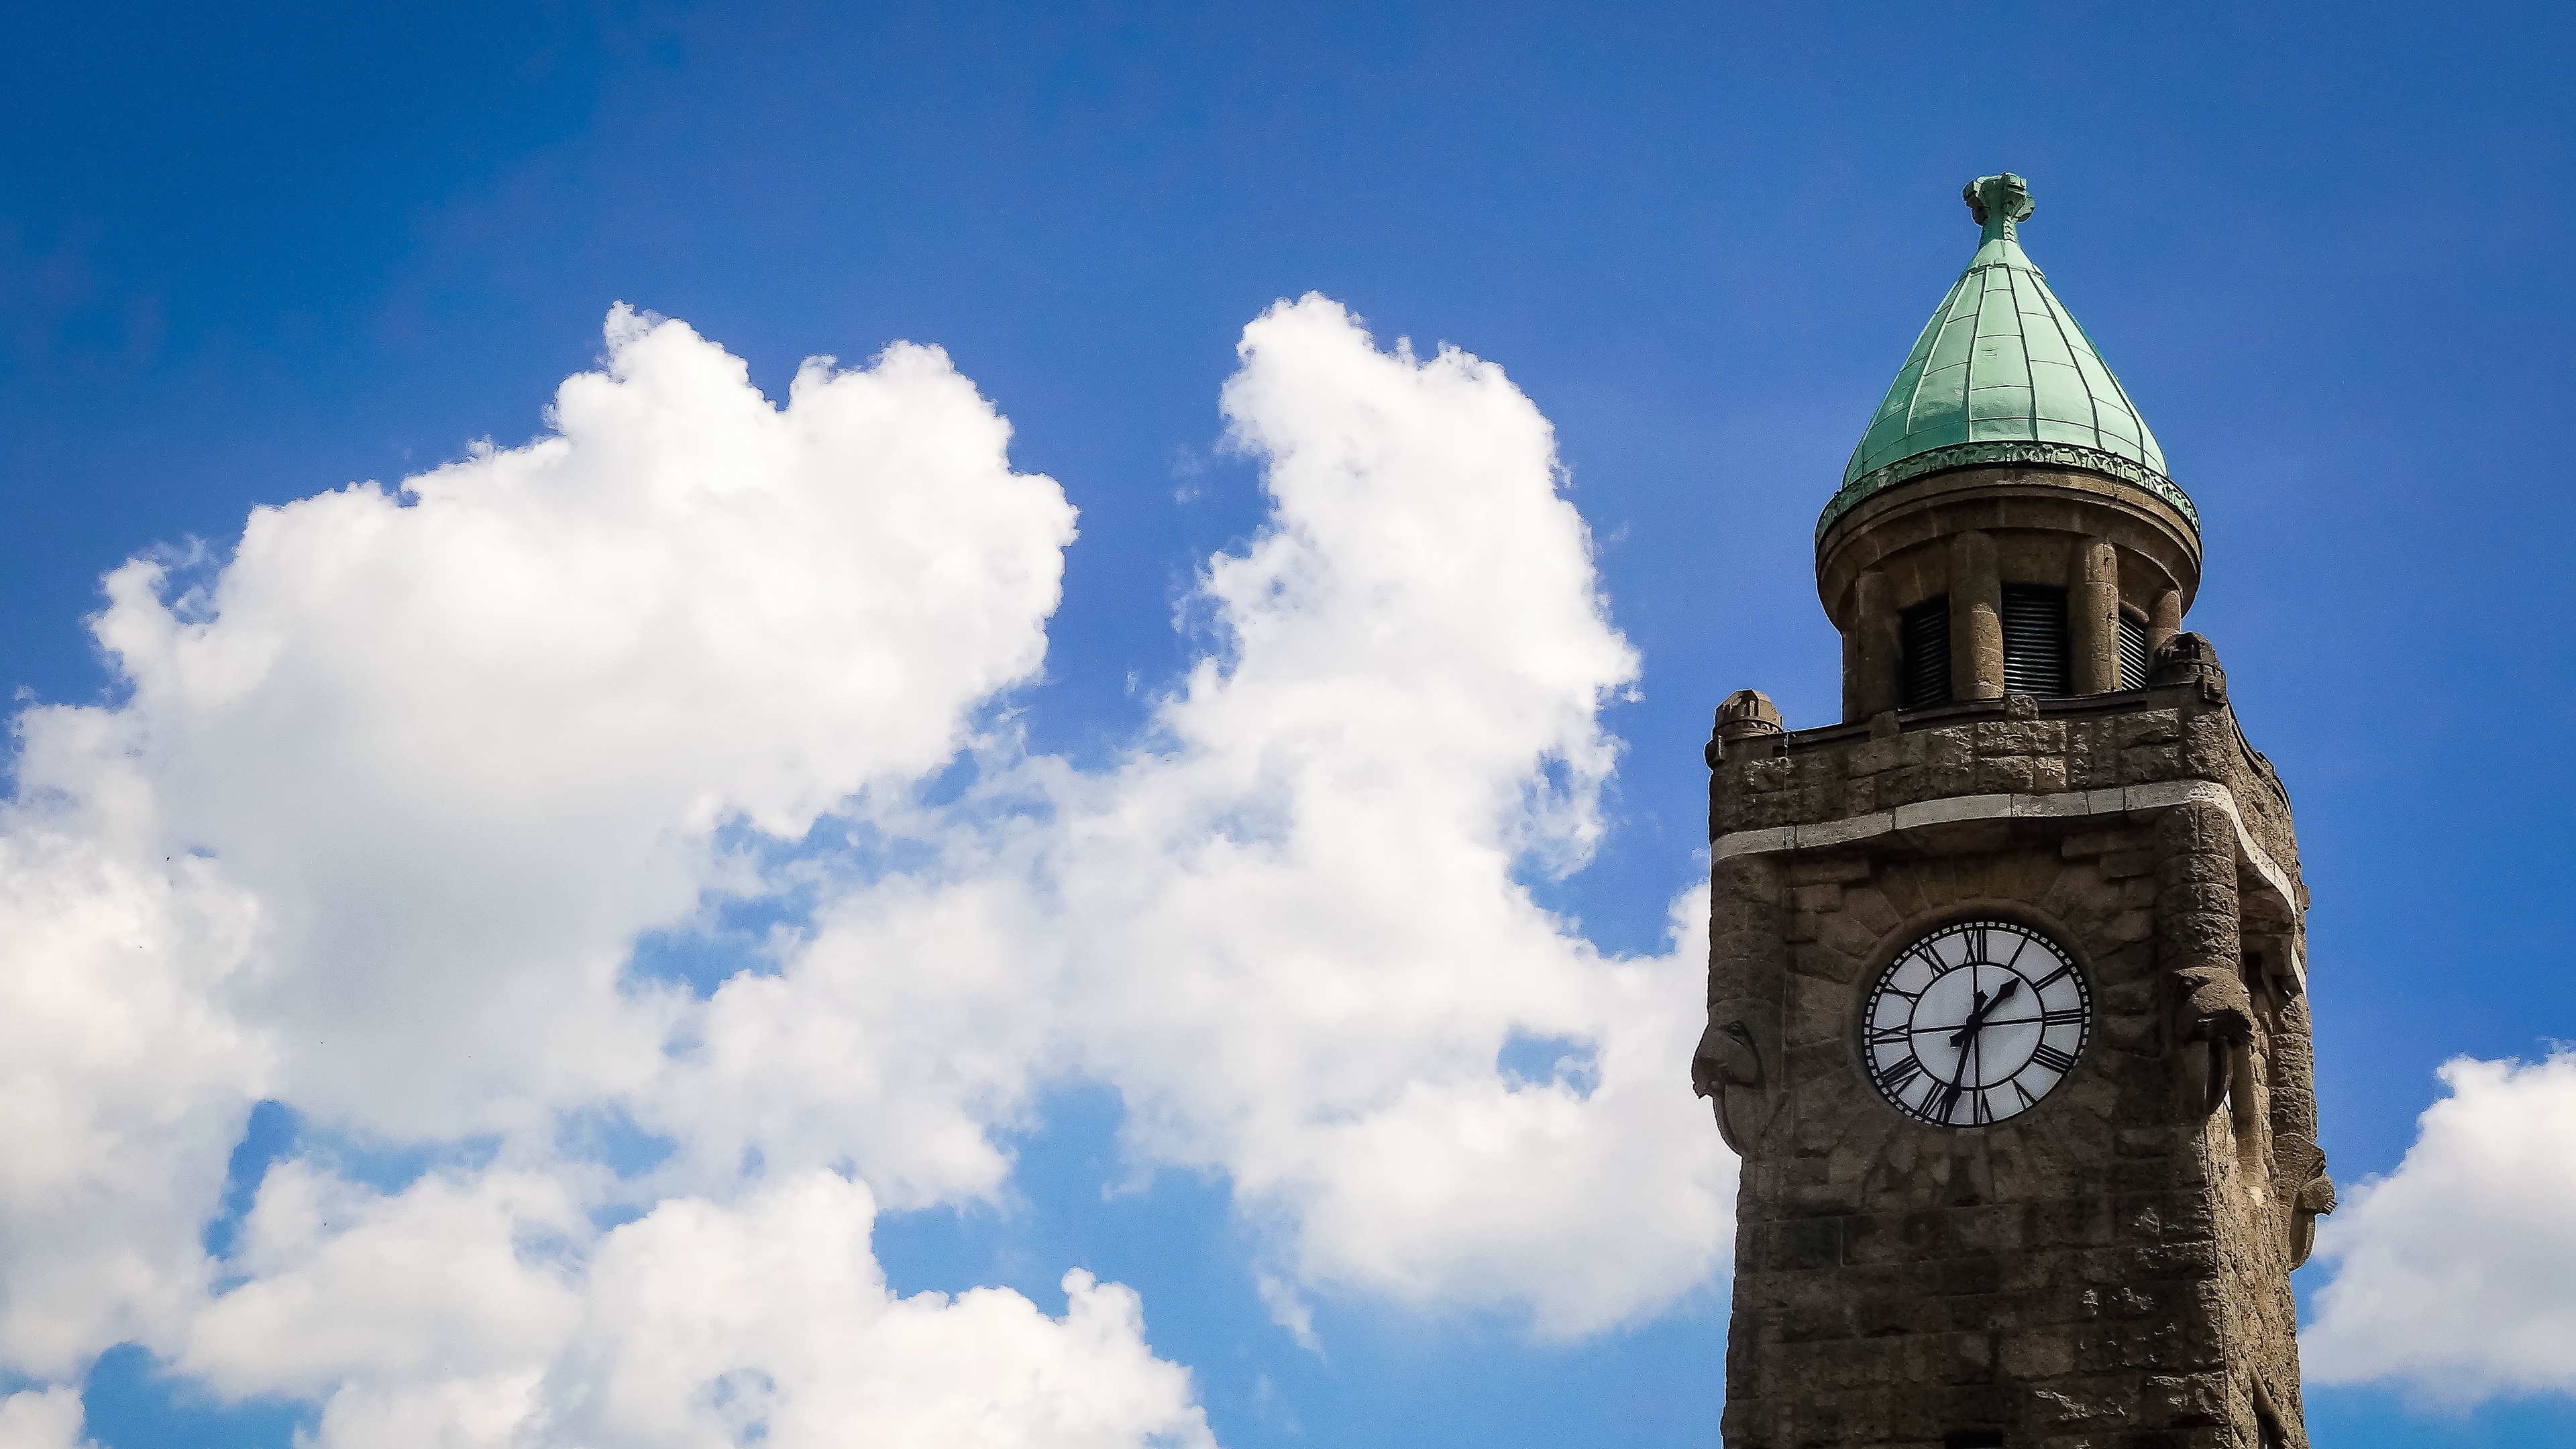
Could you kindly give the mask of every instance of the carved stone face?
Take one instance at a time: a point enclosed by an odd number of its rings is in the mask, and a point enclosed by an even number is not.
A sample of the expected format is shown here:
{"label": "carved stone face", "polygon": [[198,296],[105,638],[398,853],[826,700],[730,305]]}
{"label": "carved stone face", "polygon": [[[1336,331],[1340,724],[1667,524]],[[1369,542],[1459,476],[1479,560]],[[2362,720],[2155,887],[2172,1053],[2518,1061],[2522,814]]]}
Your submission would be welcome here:
{"label": "carved stone face", "polygon": [[2029,927],[1983,918],[1943,927],[1902,950],[1873,986],[1861,1018],[1864,1064],[1882,1096],[1901,1112],[1932,1125],[1967,1128],[2003,1121],[2036,1105],[2073,1070],[2090,1034],[2089,986],[2068,952]]}

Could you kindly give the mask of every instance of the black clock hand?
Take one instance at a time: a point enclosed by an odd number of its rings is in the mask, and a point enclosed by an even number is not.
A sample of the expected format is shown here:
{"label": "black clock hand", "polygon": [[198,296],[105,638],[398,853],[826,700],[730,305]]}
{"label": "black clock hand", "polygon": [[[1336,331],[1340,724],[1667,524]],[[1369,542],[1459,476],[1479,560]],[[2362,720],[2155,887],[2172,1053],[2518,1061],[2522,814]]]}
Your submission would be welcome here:
{"label": "black clock hand", "polygon": [[[1962,1050],[1953,1077],[1946,1085],[1946,1090],[1933,1094],[1927,1101],[1936,1104],[1932,1120],[1946,1123],[1963,1089],[1964,1080],[1971,1064],[1971,1054]],[[1985,1009],[1984,994],[1980,991],[1978,1011]],[[1973,1012],[1970,1025],[1962,1035],[1975,1031]]]}
{"label": "black clock hand", "polygon": [[1990,1003],[1986,993],[1977,991],[1971,1010],[1961,1026],[1952,1033],[1950,1044],[1954,1050],[1964,1051],[1967,1041],[1980,1025],[1982,1017],[1989,1008]]}
{"label": "black clock hand", "polygon": [[1974,1008],[1967,1019],[1951,1038],[1953,1049],[1964,1050],[1972,1037],[1984,1025],[1988,1014],[2014,993],[2020,983],[2020,978],[2014,975],[1990,998],[1980,991]]}

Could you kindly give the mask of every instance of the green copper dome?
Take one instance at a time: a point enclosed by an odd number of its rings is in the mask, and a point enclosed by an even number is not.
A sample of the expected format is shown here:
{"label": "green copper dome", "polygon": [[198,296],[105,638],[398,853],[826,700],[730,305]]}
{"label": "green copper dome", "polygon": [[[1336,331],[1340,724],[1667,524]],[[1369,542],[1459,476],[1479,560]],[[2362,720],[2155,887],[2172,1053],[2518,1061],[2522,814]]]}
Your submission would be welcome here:
{"label": "green copper dome", "polygon": [[1981,246],[1923,331],[1849,461],[1842,485],[1819,519],[1817,537],[1856,504],[1875,493],[1932,472],[1986,464],[2032,464],[2077,467],[2109,474],[2156,492],[2198,529],[2197,510],[2165,474],[2163,456],[2151,432],[2083,329],[2059,302],[2017,242],[2015,225],[2036,210],[2023,177],[2006,173],[1970,182],[1963,195],[1983,231]]}

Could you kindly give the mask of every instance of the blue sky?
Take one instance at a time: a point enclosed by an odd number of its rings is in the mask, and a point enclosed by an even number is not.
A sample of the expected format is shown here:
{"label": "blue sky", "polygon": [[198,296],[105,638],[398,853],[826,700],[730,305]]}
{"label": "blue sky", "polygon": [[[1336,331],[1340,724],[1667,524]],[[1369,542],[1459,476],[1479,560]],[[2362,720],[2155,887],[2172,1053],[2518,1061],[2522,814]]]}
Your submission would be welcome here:
{"label": "blue sky", "polygon": [[[1635,682],[1597,662],[1598,718],[1532,736],[1536,759],[1619,740],[1587,863],[1564,876],[1524,859],[1514,879],[1603,954],[1664,953],[1672,901],[1705,869],[1703,741],[1718,698],[1757,685],[1800,727],[1834,718],[1838,649],[1814,599],[1809,530],[1872,406],[1976,239],[1957,188],[2004,167],[2029,177],[2040,207],[2021,239],[2128,386],[2206,522],[2207,582],[2189,621],[2220,649],[2245,726],[2293,791],[2308,878],[2325,1147],[2346,1188],[2400,1168],[2451,1058],[2539,1063],[2576,1025],[2560,911],[2576,677],[2560,558],[2576,530],[2561,431],[2571,315],[2569,24],[2549,7],[2169,8],[2150,18],[2100,7],[1466,8],[614,6],[206,11],[94,5],[12,18],[0,97],[17,143],[0,185],[1,671],[21,705],[130,707],[136,687],[85,628],[111,569],[159,546],[179,584],[215,583],[252,511],[534,440],[564,379],[599,366],[613,302],[684,321],[778,400],[809,355],[860,367],[895,340],[936,345],[1010,427],[1009,469],[1053,478],[1079,516],[1037,672],[1006,659],[954,686],[956,715],[1112,795],[1183,789],[1127,763],[1174,727],[1157,709],[1240,623],[1202,585],[1212,555],[1245,555],[1281,515],[1219,406],[1246,327],[1277,301],[1319,292],[1427,358],[1447,344],[1495,363],[1548,424]],[[1069,1267],[1137,1290],[1153,1355],[1184,1367],[1221,1443],[1713,1443],[1724,1326],[1722,1275],[1563,1335],[1531,1328],[1549,1289],[1482,1299],[1423,1267],[1298,1269],[1305,1198],[1242,1186],[1258,1155],[1128,1120],[1154,1090],[1090,1044],[982,1120],[1008,1171],[906,1198],[878,1178],[874,1251],[896,1293],[1006,1286],[1061,1316]],[[1010,858],[1003,834],[959,846],[953,821],[1010,818],[1027,778],[962,758],[849,763],[843,785],[903,779],[947,823],[927,833],[829,808],[825,827],[727,836],[766,884],[714,887],[685,922],[638,905],[634,970],[713,984],[780,968],[773,926],[819,933],[816,901],[882,895],[920,859]],[[526,1121],[352,1096],[289,1061],[267,1109],[207,1108],[226,1244],[271,1163],[308,1162],[382,1195],[511,1163]],[[12,1384],[88,1383],[87,1432],[103,1448],[289,1441],[338,1381],[277,1364],[181,1373],[182,1329],[141,1310],[51,1358],[18,1349]],[[2469,1446],[2576,1437],[2576,1375],[2460,1369],[2310,1387],[2311,1430],[2325,1443]],[[2576,1315],[2576,1185],[2538,1255],[2539,1333]],[[597,1162],[648,1175],[680,1128],[641,1126],[591,1106]],[[2569,1138],[2570,1099],[2535,1066],[2483,1097]],[[1546,1077],[1557,1037],[1519,1027],[1505,1046]],[[1302,1345],[1262,1281],[1312,1314]],[[445,945],[386,947],[434,972]]]}

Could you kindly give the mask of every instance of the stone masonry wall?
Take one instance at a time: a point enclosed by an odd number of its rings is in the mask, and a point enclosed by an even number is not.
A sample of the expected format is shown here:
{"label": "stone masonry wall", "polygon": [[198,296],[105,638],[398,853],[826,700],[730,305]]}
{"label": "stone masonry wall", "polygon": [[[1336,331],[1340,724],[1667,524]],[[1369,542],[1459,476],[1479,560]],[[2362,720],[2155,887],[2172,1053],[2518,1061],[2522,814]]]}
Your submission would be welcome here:
{"label": "stone masonry wall", "polygon": [[[2245,972],[2250,1041],[2199,1041],[2195,1014],[2240,977],[2239,902],[2269,888],[2238,873],[2233,822],[2202,804],[2138,817],[1977,820],[1874,836],[1843,847],[1721,856],[1714,874],[1710,1015],[1748,1027],[1766,1080],[1721,1102],[1746,1141],[1723,1439],[1730,1449],[1920,1449],[1997,1441],[2017,1449],[2190,1449],[2303,1445],[2288,1277],[2291,1207],[2307,1165],[2274,1160],[2314,1149],[2304,1002]],[[1712,835],[1824,823],[1961,795],[2047,794],[2194,779],[2228,786],[2246,830],[2303,896],[2285,792],[2240,734],[2219,690],[2189,684],[2076,700],[1955,706],[1894,722],[1740,740],[1713,761]],[[2093,987],[2094,1029],[2076,1069],[2039,1107],[1993,1128],[1927,1128],[1887,1108],[1862,1074],[1855,1027],[1862,994],[1897,949],[1946,920],[1996,913],[2042,928],[2075,953]],[[2224,1106],[2204,1114],[2206,1095],[2233,1077]]]}

